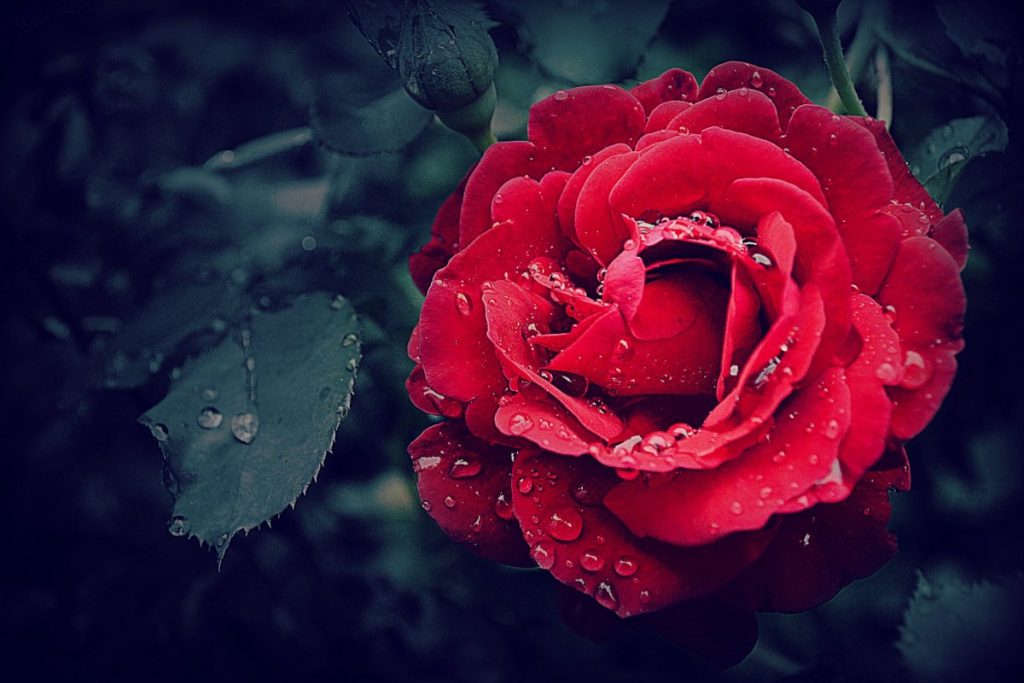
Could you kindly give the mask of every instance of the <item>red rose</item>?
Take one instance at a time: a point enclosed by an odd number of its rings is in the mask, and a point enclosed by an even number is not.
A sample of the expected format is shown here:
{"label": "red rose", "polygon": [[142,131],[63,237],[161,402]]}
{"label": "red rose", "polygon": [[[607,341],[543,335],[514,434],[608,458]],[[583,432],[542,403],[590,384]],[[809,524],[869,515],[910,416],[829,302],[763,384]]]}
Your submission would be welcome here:
{"label": "red rose", "polygon": [[920,432],[936,412],[954,377],[965,303],[960,277],[968,242],[960,211],[945,215],[910,173],[883,124],[813,106],[794,85],[767,69],[733,62],[714,67],[700,87],[689,73],[676,69],[627,91],[610,85],[562,90],[532,107],[527,141],[494,144],[438,212],[430,242],[410,260],[411,272],[427,296],[408,350],[417,364],[408,382],[410,397],[423,410],[444,417],[409,445],[424,507],[448,534],[486,557],[514,564],[536,564],[623,618],[706,597],[751,610],[800,611],[826,600],[845,584],[876,571],[894,552],[888,490],[910,487],[903,442]]}

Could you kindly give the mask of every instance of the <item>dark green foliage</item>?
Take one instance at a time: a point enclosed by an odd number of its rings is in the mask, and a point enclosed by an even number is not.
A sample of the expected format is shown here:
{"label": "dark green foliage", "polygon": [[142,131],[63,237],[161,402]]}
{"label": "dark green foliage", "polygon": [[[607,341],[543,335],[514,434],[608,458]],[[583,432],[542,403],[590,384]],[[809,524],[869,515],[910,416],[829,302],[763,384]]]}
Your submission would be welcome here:
{"label": "dark green foliage", "polygon": [[165,481],[175,501],[169,529],[173,535],[188,535],[215,547],[221,559],[236,532],[247,532],[272,519],[295,501],[315,479],[334,442],[336,428],[350,408],[356,372],[361,355],[356,314],[345,299],[314,295],[298,299],[290,307],[275,313],[254,313],[242,328],[201,357],[187,363],[163,400],[139,418],[159,442],[165,461]]}

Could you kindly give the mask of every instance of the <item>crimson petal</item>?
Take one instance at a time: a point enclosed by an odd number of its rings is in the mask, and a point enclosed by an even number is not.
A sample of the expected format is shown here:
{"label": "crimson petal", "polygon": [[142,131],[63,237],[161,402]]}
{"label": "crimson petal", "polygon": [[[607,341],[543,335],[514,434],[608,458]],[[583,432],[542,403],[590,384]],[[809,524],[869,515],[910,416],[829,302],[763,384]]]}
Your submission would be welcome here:
{"label": "crimson petal", "polygon": [[529,566],[527,547],[523,544],[520,529],[507,507],[510,500],[510,449],[485,442],[471,435],[461,422],[448,422],[428,427],[408,448],[418,476],[418,487],[423,506],[447,535],[488,559],[519,566]]}

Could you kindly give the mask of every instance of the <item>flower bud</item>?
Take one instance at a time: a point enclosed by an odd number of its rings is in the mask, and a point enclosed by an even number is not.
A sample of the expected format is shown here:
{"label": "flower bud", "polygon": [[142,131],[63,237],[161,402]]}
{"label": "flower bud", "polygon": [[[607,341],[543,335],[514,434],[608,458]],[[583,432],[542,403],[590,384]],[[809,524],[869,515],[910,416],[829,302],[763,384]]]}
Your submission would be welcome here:
{"label": "flower bud", "polygon": [[398,70],[404,86],[410,95],[423,106],[438,112],[449,112],[477,102],[488,90],[492,84],[497,64],[496,48],[481,20],[482,16],[473,6],[465,3],[450,4],[436,0],[422,0],[413,4],[403,21],[398,48]]}

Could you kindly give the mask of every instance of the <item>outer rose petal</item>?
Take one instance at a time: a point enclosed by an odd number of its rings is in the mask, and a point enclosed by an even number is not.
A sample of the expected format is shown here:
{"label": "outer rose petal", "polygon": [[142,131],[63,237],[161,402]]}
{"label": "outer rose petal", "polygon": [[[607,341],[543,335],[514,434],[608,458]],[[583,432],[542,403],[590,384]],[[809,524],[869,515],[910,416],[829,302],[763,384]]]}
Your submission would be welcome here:
{"label": "outer rose petal", "polygon": [[440,208],[432,224],[430,241],[409,258],[410,272],[414,282],[422,293],[426,293],[434,273],[445,265],[456,251],[459,238],[459,218],[461,210],[463,193],[468,179],[475,169],[470,169],[453,194],[447,198]]}
{"label": "outer rose petal", "polygon": [[631,151],[630,146],[623,144],[616,144],[608,147],[592,156],[589,161],[585,160],[583,164],[574,172],[566,184],[565,188],[558,201],[557,206],[558,218],[563,230],[570,239],[579,244],[575,226],[575,218],[577,202],[584,185],[592,173],[608,159]]}
{"label": "outer rose petal", "polygon": [[648,115],[659,105],[665,102],[681,100],[693,101],[698,93],[698,85],[693,75],[686,71],[678,68],[674,68],[666,71],[659,76],[639,84],[629,91],[634,98],[639,101]]}
{"label": "outer rose petal", "polygon": [[527,547],[522,543],[521,532],[516,522],[505,512],[506,518],[496,512],[502,510],[499,496],[509,502],[510,449],[485,442],[472,436],[460,422],[448,422],[428,427],[408,448],[418,475],[418,489],[425,508],[447,535],[488,559],[520,566],[528,566]]}
{"label": "outer rose petal", "polygon": [[720,127],[778,143],[781,133],[775,106],[767,96],[757,91],[731,91],[711,98],[702,100],[678,114],[664,127],[686,133],[698,133],[710,127]]}
{"label": "outer rose petal", "polygon": [[528,137],[536,146],[540,156],[554,169],[570,170],[578,166],[584,157],[595,153],[615,143],[625,143],[632,146],[643,132],[646,120],[643,107],[632,95],[616,86],[603,85],[582,87],[560,91],[542,100],[531,107],[528,125]]}
{"label": "outer rose petal", "polygon": [[942,218],[942,212],[935,201],[915,178],[883,122],[871,118],[849,117],[854,121],[868,130],[875,138],[877,145],[888,165],[894,185],[893,199],[899,202],[911,204],[925,213],[931,222],[935,223]]}
{"label": "outer rose petal", "polygon": [[830,212],[833,216],[849,257],[854,281],[863,292],[874,294],[888,271],[900,239],[900,223],[882,210],[889,207],[892,194],[892,183],[889,171],[872,136],[850,119],[836,115],[824,108],[814,105],[805,105],[797,109],[791,118],[783,144],[822,180]]}
{"label": "outer rose petal", "polygon": [[898,455],[903,464],[891,469],[869,472],[845,502],[818,506],[799,514],[784,516],[778,534],[762,556],[723,592],[738,604],[760,611],[799,612],[813,607],[827,600],[852,581],[873,574],[892,557],[896,549],[895,538],[886,528],[891,512],[888,490],[909,490],[909,471],[902,449]]}
{"label": "outer rose petal", "polygon": [[457,248],[464,249],[479,236],[491,228],[492,224],[491,207],[493,197],[504,184],[513,178],[525,175],[535,175],[537,167],[536,160],[537,153],[533,143],[518,142],[499,142],[492,145],[486,150],[475,168],[467,177],[459,219],[460,230]]}
{"label": "outer rose petal", "polygon": [[639,479],[618,484],[604,499],[605,505],[629,526],[630,531],[641,537],[651,537],[682,546],[698,546],[715,541],[724,534],[763,527],[771,515],[791,499],[797,498],[834,468],[841,438],[849,427],[849,392],[841,370],[833,367],[816,387],[808,387],[783,406],[769,442],[755,446],[738,458],[711,470],[677,472],[668,482],[649,485]]}
{"label": "outer rose petal", "polygon": [[721,64],[710,70],[702,83],[698,96],[699,101],[714,96],[722,89],[726,91],[749,88],[763,92],[776,104],[780,126],[785,130],[792,114],[799,106],[810,102],[794,84],[771,70],[741,62],[732,61]]}
{"label": "outer rose petal", "polygon": [[930,235],[948,251],[961,271],[966,264],[969,247],[968,242],[968,235],[963,213],[960,209],[956,209],[937,222],[932,228]]}
{"label": "outer rose petal", "polygon": [[757,557],[774,532],[773,528],[749,534],[741,534],[698,548],[681,548],[633,536],[617,518],[600,505],[600,500],[606,490],[618,480],[614,473],[586,458],[567,458],[535,452],[521,451],[513,467],[513,507],[535,562],[552,573],[562,583],[594,597],[599,603],[623,617],[659,609],[683,600],[707,595],[729,580]]}

